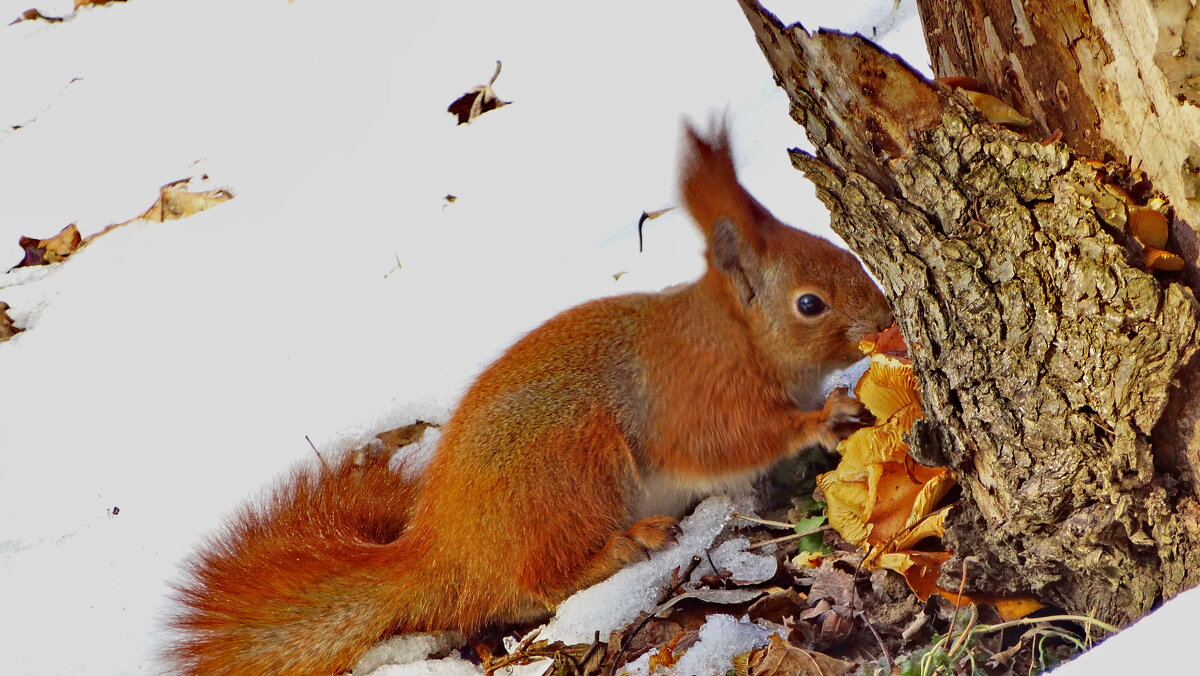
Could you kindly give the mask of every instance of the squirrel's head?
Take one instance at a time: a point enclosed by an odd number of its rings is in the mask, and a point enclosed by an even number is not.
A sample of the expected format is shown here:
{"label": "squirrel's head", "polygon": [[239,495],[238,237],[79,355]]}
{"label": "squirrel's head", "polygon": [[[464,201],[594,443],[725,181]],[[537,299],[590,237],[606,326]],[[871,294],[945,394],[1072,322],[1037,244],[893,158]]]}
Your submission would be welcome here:
{"label": "squirrel's head", "polygon": [[730,309],[746,320],[753,340],[764,358],[787,374],[784,379],[808,381],[821,373],[850,364],[862,357],[857,345],[864,335],[882,330],[892,323],[892,313],[884,297],[853,254],[821,238],[784,225],[741,186],[736,177],[726,128],[719,124],[707,138],[686,124],[681,183],[683,202],[707,239],[708,282],[724,289]]}

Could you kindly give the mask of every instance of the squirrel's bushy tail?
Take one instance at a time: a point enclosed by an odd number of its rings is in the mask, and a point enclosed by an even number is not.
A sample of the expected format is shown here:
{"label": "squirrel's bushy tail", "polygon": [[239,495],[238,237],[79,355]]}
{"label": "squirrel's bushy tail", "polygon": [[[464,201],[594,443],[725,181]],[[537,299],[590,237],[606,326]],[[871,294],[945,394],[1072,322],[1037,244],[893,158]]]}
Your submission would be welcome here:
{"label": "squirrel's bushy tail", "polygon": [[223,532],[211,538],[187,564],[187,579],[175,587],[182,609],[171,624],[181,636],[166,657],[179,673],[198,675],[336,674],[350,670],[371,644],[413,619],[403,616],[420,607],[428,582],[421,579],[421,552],[407,541],[401,541],[417,491],[417,485],[389,466],[391,453],[349,453],[332,466],[296,469],[262,504],[243,506]]}

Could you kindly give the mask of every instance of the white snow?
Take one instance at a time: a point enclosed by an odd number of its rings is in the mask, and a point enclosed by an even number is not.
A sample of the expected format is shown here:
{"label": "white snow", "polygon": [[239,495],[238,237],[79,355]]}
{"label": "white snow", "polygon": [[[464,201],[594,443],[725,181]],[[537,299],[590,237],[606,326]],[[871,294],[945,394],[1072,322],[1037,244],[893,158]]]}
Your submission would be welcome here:
{"label": "white snow", "polygon": [[425,659],[432,655],[441,654],[460,647],[464,642],[461,636],[454,634],[410,634],[391,637],[377,644],[360,660],[353,673],[360,675],[381,676],[417,676],[423,674],[450,676],[454,674],[468,674],[473,676],[479,673],[479,668],[455,654],[439,659]]}
{"label": "white snow", "polygon": [[738,584],[756,584],[766,581],[775,575],[779,564],[774,556],[763,554],[762,550],[750,551],[745,549],[750,543],[744,538],[735,538],[724,542],[710,552],[712,563],[720,570],[728,571],[732,581]]}
{"label": "white snow", "polygon": [[[637,253],[638,214],[672,205],[679,121],[729,113],[743,181],[778,217],[800,227],[828,235],[826,212],[784,151],[806,145],[734,0],[619,0],[596,6],[536,0],[516,4],[470,0],[448,2],[139,0],[80,10],[64,23],[7,22],[32,6],[51,16],[70,14],[71,0],[0,0],[0,270],[20,261],[19,236],[49,237],[74,221],[85,236],[143,212],[167,182],[204,174],[237,197],[183,221],[129,224],[100,238],[64,264],[0,274],[0,297],[23,332],[0,346],[0,603],[7,621],[0,635],[0,672],[7,674],[157,674],[168,585],[190,548],[226,514],[296,462],[314,459],[306,436],[324,455],[413,420],[442,421],[473,374],[521,334],[565,307],[601,295],[656,289],[694,277],[701,269],[700,240],[678,210],[645,224],[645,253]],[[786,19],[867,32],[891,21],[891,0],[775,7]],[[460,128],[444,110],[451,100],[489,78],[498,58],[505,64],[494,89],[513,104]],[[928,71],[924,45],[907,0],[883,44]],[[377,673],[466,673],[474,667],[453,658],[437,666],[383,667]],[[589,637],[614,617],[560,621],[564,635]],[[705,630],[705,646],[742,632],[718,619]],[[686,548],[663,552],[651,570]],[[641,601],[657,594],[646,582]]]}
{"label": "white snow", "polygon": [[[655,554],[650,560],[630,565],[603,582],[575,594],[560,605],[556,615],[539,634],[539,639],[558,640],[568,644],[591,642],[597,630],[604,639],[612,631],[628,624],[641,612],[654,608],[674,570],[687,568],[693,555],[704,555],[737,509],[730,499],[713,497],[700,504],[692,515],[682,521],[683,534],[678,544]],[[739,507],[745,512],[748,505]]]}
{"label": "white snow", "polygon": [[[727,673],[732,669],[731,658],[767,644],[772,630],[751,622],[744,618],[739,619],[727,614],[715,614],[710,617],[700,631],[698,641],[686,651],[671,670],[654,670],[654,674],[672,673],[681,675],[716,676]],[[628,665],[628,676],[642,676],[650,674],[649,660],[654,651],[650,651]]]}
{"label": "white snow", "polygon": [[1189,651],[1196,624],[1196,618],[1200,616],[1200,588],[1192,588],[1164,603],[1159,609],[1052,672],[1056,676],[1113,676],[1138,673],[1151,674],[1186,673],[1190,668],[1185,665],[1195,661]]}

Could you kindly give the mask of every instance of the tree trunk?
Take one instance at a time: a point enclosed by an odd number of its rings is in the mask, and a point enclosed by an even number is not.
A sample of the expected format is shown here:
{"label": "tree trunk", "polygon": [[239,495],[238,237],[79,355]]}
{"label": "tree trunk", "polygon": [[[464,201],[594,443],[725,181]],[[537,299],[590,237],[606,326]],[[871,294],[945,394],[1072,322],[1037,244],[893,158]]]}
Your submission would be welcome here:
{"label": "tree trunk", "polygon": [[[1172,41],[1146,38],[1153,30],[1106,5],[1103,21],[1083,7],[1043,9],[1040,2],[982,2],[968,15],[956,4],[922,0],[928,40],[940,75],[970,75],[1035,121],[1022,134],[988,123],[959,93],[925,79],[860,36],[784,26],[752,0],[740,0],[778,82],[791,97],[793,117],[805,127],[818,153],[790,152],[832,212],[832,226],[867,263],[890,298],[918,374],[925,415],[909,439],[915,458],[955,469],[964,493],[947,523],[946,544],[968,562],[968,588],[990,592],[1027,592],[1072,611],[1123,625],[1200,580],[1200,511],[1194,478],[1200,463],[1200,305],[1198,301],[1196,192],[1200,126],[1194,106],[1197,83],[1162,55],[1176,44],[1200,46],[1197,28]],[[1138,206],[1165,196],[1175,215],[1167,248],[1185,257],[1184,272],[1151,272],[1142,265],[1142,245],[1126,232],[1126,196]],[[943,585],[956,588],[961,562],[949,561]],[[1061,129],[1062,143],[1046,138]]]}

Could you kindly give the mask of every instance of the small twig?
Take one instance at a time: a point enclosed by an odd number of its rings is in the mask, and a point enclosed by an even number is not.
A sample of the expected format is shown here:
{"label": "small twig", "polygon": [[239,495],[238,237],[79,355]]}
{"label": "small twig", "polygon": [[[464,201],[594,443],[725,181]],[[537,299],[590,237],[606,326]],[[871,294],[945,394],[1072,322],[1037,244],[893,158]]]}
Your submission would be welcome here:
{"label": "small twig", "polygon": [[395,255],[396,265],[384,275],[384,279],[386,279],[393,273],[401,269],[402,266],[397,253]]}
{"label": "small twig", "polygon": [[[948,653],[952,658],[970,635],[978,619],[978,606],[974,603],[970,605],[971,616],[959,637],[950,649]],[[955,614],[957,615],[957,609]]]}
{"label": "small twig", "polygon": [[886,661],[886,665],[889,670],[893,667],[892,659],[888,650],[880,635],[877,632],[873,625],[867,617],[864,611],[857,611],[856,614],[862,621],[870,631],[875,638],[881,650]]}
{"label": "small twig", "polygon": [[714,575],[720,576],[720,571],[715,565],[711,558],[711,554],[710,550],[705,549],[705,556],[709,564],[713,571]]}
{"label": "small twig", "polygon": [[954,609],[948,631],[943,640],[948,644],[954,633],[957,620],[965,587],[965,580],[967,569],[967,562],[965,557],[962,562],[962,570],[958,592],[954,602]]}
{"label": "small twig", "polygon": [[1120,631],[1117,627],[1091,617],[1072,615],[1054,615],[1031,618],[1022,618],[993,625],[983,625],[975,630],[983,633],[1006,629],[1014,626],[1029,625],[1042,622],[1065,621],[1078,622],[1087,625],[1093,625],[1112,633]]}
{"label": "small twig", "polygon": [[321,454],[317,449],[315,445],[311,440],[308,435],[304,435],[306,440],[319,460],[321,464],[326,471],[330,470],[330,467],[324,458]]}
{"label": "small twig", "polygon": [[747,550],[763,547],[768,545],[797,539],[824,531],[829,530],[830,526],[826,525],[804,532],[791,534],[772,539],[751,544],[746,547]]}
{"label": "small twig", "polygon": [[743,515],[735,512],[732,517],[764,525],[786,529],[794,529],[795,524],[777,521],[763,519],[755,517]]}
{"label": "small twig", "polygon": [[688,582],[692,574],[703,560],[698,556],[693,556],[686,569],[682,572],[681,577],[679,582],[669,588],[658,601],[658,605],[660,605],[675,595],[682,586]]}
{"label": "small twig", "polygon": [[520,665],[523,660],[526,665],[532,659],[529,655],[525,654],[529,647],[540,632],[540,627],[531,631],[525,636],[520,641],[511,653],[497,660],[489,660],[484,666],[485,674],[490,675],[499,670],[513,666]]}

